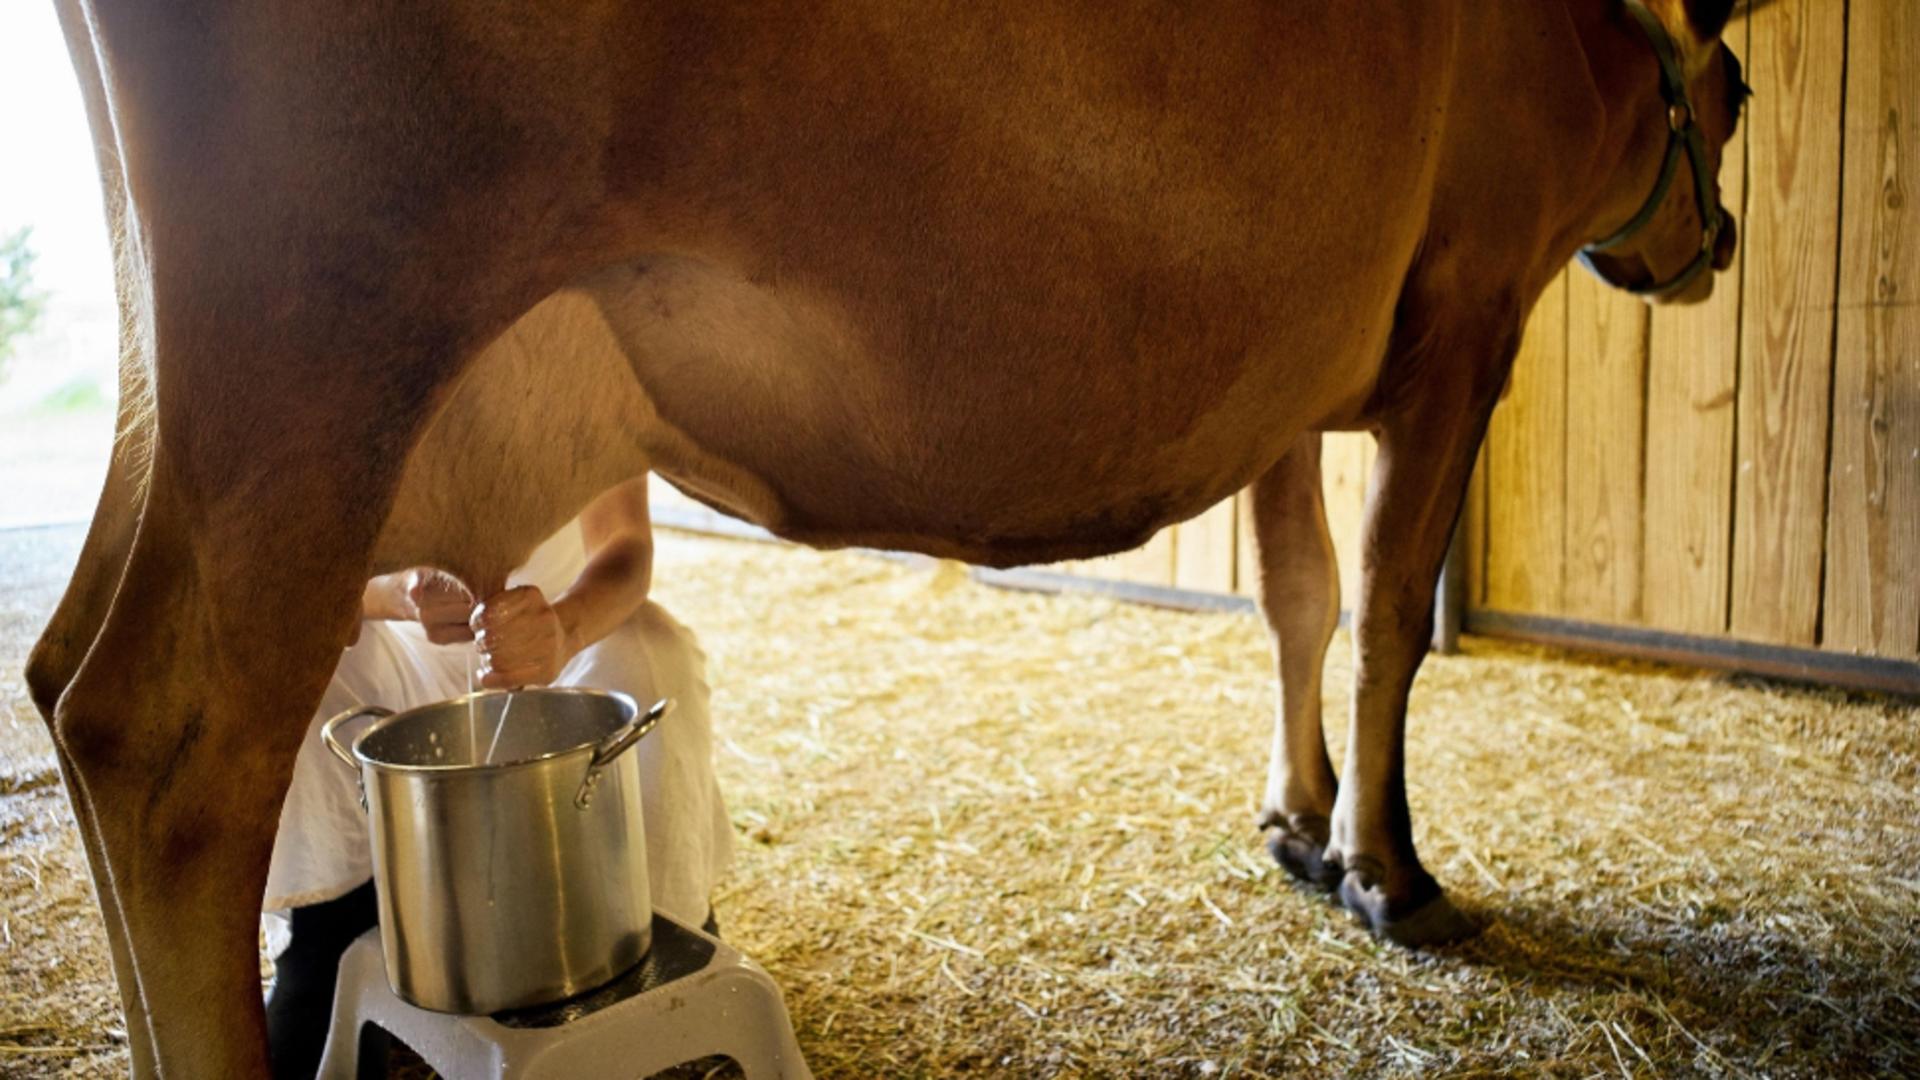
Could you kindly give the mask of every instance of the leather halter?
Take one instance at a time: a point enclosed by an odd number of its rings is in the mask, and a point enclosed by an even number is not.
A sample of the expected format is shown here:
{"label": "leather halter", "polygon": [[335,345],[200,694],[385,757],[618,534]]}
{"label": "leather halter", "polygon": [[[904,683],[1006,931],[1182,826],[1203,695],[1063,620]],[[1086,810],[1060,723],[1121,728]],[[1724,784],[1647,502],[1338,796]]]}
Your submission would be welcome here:
{"label": "leather halter", "polygon": [[[1627,223],[1610,235],[1581,249],[1578,256],[1583,265],[1605,284],[1642,296],[1659,299],[1682,291],[1711,265],[1716,241],[1727,220],[1724,209],[1718,206],[1707,182],[1711,177],[1703,136],[1692,109],[1677,49],[1663,24],[1640,0],[1624,0],[1625,6],[1648,37],[1660,64],[1662,96],[1668,106],[1669,137],[1659,177],[1648,199]],[[1702,232],[1701,246],[1695,258],[1672,279],[1632,287],[1612,280],[1596,266],[1591,256],[1619,247],[1652,221],[1665,199],[1676,176],[1683,152],[1692,172],[1692,184]]]}

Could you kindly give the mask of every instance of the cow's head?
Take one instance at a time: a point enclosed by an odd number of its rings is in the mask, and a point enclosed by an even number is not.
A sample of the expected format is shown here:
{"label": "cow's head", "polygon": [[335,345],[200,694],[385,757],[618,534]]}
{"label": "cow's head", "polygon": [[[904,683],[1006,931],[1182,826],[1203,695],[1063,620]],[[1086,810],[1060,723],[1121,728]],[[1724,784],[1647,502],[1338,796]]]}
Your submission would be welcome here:
{"label": "cow's head", "polygon": [[1581,250],[1581,260],[1604,281],[1658,302],[1697,302],[1711,295],[1713,272],[1730,267],[1737,246],[1734,217],[1720,204],[1718,178],[1723,149],[1735,128],[1748,89],[1742,80],[1739,61],[1720,38],[1734,10],[1734,0],[1622,0],[1620,17],[1641,36],[1658,65],[1659,82],[1642,97],[1642,108],[1659,118],[1644,125],[1645,132],[1620,177],[1621,187],[1612,216],[1595,224],[1609,231]]}

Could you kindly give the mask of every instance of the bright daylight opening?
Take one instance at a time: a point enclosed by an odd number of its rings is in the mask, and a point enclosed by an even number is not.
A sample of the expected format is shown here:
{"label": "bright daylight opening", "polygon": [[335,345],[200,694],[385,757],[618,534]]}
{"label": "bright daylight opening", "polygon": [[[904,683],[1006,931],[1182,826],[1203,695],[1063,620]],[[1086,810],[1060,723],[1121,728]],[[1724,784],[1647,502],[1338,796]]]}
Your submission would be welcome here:
{"label": "bright daylight opening", "polygon": [[116,317],[109,244],[84,108],[51,4],[0,4],[0,101],[9,101],[4,156],[10,164],[0,169],[0,528],[82,521],[90,517],[110,451],[116,390]]}

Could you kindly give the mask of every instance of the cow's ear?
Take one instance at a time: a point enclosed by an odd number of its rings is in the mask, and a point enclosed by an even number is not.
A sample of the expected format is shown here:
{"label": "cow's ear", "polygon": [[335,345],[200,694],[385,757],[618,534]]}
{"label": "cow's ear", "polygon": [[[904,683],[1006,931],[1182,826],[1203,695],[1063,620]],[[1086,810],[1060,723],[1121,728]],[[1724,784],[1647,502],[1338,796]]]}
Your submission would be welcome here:
{"label": "cow's ear", "polygon": [[1658,17],[1682,54],[1683,62],[1690,75],[1697,75],[1712,56],[1720,36],[1724,31],[1735,7],[1735,0],[1644,0],[1648,9]]}

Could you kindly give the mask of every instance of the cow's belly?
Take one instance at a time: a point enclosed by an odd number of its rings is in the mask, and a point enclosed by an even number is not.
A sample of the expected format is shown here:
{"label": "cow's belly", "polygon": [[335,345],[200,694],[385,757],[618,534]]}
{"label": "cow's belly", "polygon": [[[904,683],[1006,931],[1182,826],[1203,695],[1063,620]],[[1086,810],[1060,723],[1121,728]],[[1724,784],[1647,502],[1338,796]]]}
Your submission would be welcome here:
{"label": "cow's belly", "polygon": [[951,280],[938,301],[903,286],[865,304],[851,290],[758,285],[712,261],[659,257],[604,270],[536,305],[478,357],[411,457],[380,545],[381,568],[438,564],[483,581],[500,576],[600,490],[650,467],[706,502],[800,542],[913,550],[999,565],[1096,555],[1140,544],[1153,530],[1202,511],[1264,471],[1302,431],[1349,419],[1376,379],[1398,285],[1391,259],[1375,274],[1279,283],[1277,304],[1251,304],[1238,280],[1164,279],[1145,268],[1063,302],[1046,303],[1046,275],[1028,275],[1022,291],[1007,292],[999,279]]}
{"label": "cow's belly", "polygon": [[1223,283],[1138,280],[1064,304],[997,299],[991,284],[940,298],[900,296],[864,311],[841,293],[756,285],[707,262],[675,257],[618,268],[587,284],[632,366],[658,428],[641,434],[654,468],[701,499],[799,541],[916,550],[998,565],[1088,556],[1134,546],[1160,527],[1200,512],[1262,472],[1302,432],[1350,410],[1371,386],[1390,323],[1394,280],[1351,281],[1340,305],[1303,292],[1279,308],[1246,305]]}
{"label": "cow's belly", "polygon": [[[915,549],[998,563],[1086,554],[1141,542],[1152,528],[1197,512],[1256,476],[1303,430],[1351,410],[1376,378],[1396,296],[1424,225],[1443,113],[1408,103],[1441,101],[1448,5],[1404,4],[1385,38],[1347,8],[1254,3],[1152,18],[1138,10],[1068,18],[1026,5],[841,8],[842,17],[776,25],[720,5],[634,9],[664,24],[630,27],[611,82],[622,92],[608,116],[609,219],[625,243],[611,267],[585,278],[671,438],[651,449],[657,469],[703,498],[797,539]],[[665,39],[696,52],[677,61],[709,75],[661,82],[644,43]],[[1365,69],[1369,93],[1353,93],[1352,72]]]}
{"label": "cow's belly", "polygon": [[[1304,430],[1350,416],[1376,379],[1398,291],[1424,226],[1444,112],[1408,104],[1442,101],[1450,5],[1402,4],[1386,37],[1344,6],[1250,4],[1178,14],[1175,26],[1132,25],[1150,13],[1057,20],[1044,6],[949,7],[847,4],[837,17],[762,18],[760,5],[632,4],[568,93],[569,119],[550,128],[574,153],[548,156],[575,205],[538,263],[597,311],[595,320],[548,315],[585,339],[609,338],[633,378],[585,377],[562,339],[538,381],[558,412],[599,416],[563,444],[528,436],[525,450],[487,452],[534,480],[557,468],[584,485],[641,461],[705,500],[798,540],[915,549],[989,563],[1036,561],[1116,550],[1205,507],[1257,476]],[[535,410],[524,395],[499,406],[500,424],[521,425]],[[561,515],[573,492],[514,519]],[[475,383],[526,386],[527,373]],[[1352,92],[1353,71],[1368,71],[1367,94]],[[633,453],[589,452],[613,442]]]}

